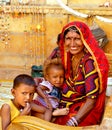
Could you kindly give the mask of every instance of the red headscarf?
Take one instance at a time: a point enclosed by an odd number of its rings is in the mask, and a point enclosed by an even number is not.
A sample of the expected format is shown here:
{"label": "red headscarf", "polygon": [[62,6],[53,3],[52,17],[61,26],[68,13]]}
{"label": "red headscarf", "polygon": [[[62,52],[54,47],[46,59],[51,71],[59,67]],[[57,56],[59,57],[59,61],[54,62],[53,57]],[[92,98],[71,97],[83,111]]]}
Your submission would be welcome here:
{"label": "red headscarf", "polygon": [[105,55],[103,50],[98,46],[98,43],[90,30],[88,26],[84,23],[79,21],[75,21],[70,23],[65,26],[64,27],[61,34],[60,47],[62,62],[65,68],[66,72],[65,74],[66,78],[69,78],[70,75],[71,61],[70,59],[71,55],[68,51],[67,53],[64,47],[64,34],[65,30],[72,26],[75,26],[78,30],[80,32],[81,38],[85,47],[89,52],[92,56],[96,64],[97,70],[99,75],[100,83],[100,93],[104,90],[106,89],[107,83],[107,79],[109,67],[108,61]]}

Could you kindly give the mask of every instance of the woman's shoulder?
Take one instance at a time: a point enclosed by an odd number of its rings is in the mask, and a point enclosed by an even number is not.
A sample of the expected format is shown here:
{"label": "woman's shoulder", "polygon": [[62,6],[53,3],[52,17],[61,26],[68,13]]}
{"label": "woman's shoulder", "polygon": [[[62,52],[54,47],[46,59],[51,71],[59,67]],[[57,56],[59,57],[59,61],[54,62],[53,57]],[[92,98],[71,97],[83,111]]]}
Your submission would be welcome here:
{"label": "woman's shoulder", "polygon": [[85,62],[89,60],[93,60],[92,55],[90,53],[86,53],[83,58],[82,61]]}
{"label": "woman's shoulder", "polygon": [[87,64],[89,64],[93,63],[93,59],[91,54],[90,53],[86,53],[83,57],[80,63],[81,66],[85,65],[84,66]]}

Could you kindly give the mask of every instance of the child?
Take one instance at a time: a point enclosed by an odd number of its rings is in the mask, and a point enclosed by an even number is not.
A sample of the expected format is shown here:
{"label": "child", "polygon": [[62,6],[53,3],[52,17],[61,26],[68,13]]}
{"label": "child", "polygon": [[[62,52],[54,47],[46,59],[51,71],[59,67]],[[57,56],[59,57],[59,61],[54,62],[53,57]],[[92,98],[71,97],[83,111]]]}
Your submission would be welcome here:
{"label": "child", "polygon": [[44,74],[44,78],[45,78],[39,85],[37,88],[37,91],[38,95],[36,99],[33,101],[36,103],[42,104],[44,106],[50,109],[53,108],[54,110],[52,114],[54,116],[64,115],[68,114],[68,108],[58,109],[57,109],[59,105],[59,103],[61,96],[61,87],[63,83],[64,79],[64,70],[63,66],[61,62],[58,58],[53,58],[55,59],[49,59],[45,61],[43,70]]}
{"label": "child", "polygon": [[51,119],[51,110],[46,108],[42,106],[38,106],[38,105],[32,103],[32,102],[36,88],[35,82],[33,78],[31,76],[24,74],[20,74],[22,75],[18,75],[14,80],[13,87],[11,91],[13,96],[14,96],[14,98],[10,100],[2,106],[1,111],[2,127],[3,130],[6,130],[8,126],[11,122],[12,120],[18,116],[27,115],[32,115],[33,112],[36,112],[40,114],[40,116],[39,117],[48,121],[52,120]]}

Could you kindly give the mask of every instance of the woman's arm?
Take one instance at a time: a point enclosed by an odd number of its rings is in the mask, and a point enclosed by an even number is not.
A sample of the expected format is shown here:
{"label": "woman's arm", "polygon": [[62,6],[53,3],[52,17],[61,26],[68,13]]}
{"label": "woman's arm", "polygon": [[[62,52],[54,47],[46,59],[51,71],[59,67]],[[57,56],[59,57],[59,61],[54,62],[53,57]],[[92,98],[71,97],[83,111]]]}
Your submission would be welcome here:
{"label": "woman's arm", "polygon": [[67,123],[68,126],[77,126],[89,113],[94,106],[96,101],[96,99],[87,98],[85,103],[79,110],[76,115],[70,118]]}
{"label": "woman's arm", "polygon": [[10,110],[10,106],[8,104],[4,104],[1,109],[1,114],[2,126],[2,130],[7,130],[8,125],[11,123],[11,117]]}
{"label": "woman's arm", "polygon": [[[86,100],[82,107],[81,106],[75,117],[71,118],[68,122],[71,122],[70,125],[74,125],[74,121],[76,121],[76,122],[75,126],[76,125],[79,123],[87,116],[94,106],[96,102],[98,94],[99,94],[99,79],[97,71],[95,67],[94,61],[91,58],[89,61],[88,59],[84,66],[84,69],[82,69],[86,71],[84,72],[85,78],[85,86],[86,96],[87,94]],[[69,123],[66,124],[69,125]]]}
{"label": "woman's arm", "polygon": [[87,98],[85,103],[79,110],[76,116],[75,117],[78,123],[82,122],[80,121],[82,120],[86,117],[94,106],[96,101],[95,97],[94,99],[90,98]]}
{"label": "woman's arm", "polygon": [[91,59],[90,59],[86,61],[84,66],[85,74],[85,89],[86,93],[88,96],[86,97],[86,101],[84,105],[80,108],[76,116],[76,121],[77,119],[78,123],[80,123],[80,121],[84,119],[89,113],[94,106],[96,102],[99,91],[99,80],[97,71],[93,60]]}

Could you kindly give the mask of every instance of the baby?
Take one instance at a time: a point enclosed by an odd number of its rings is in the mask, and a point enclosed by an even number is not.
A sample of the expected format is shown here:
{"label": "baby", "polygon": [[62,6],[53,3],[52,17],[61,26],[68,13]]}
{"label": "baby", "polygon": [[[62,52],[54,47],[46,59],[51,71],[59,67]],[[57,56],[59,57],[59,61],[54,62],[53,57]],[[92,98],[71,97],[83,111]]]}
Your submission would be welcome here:
{"label": "baby", "polygon": [[44,72],[44,78],[42,82],[38,85],[37,90],[38,95],[34,101],[35,103],[40,104],[46,107],[47,108],[52,109],[52,107],[54,111],[53,111],[52,115],[54,116],[67,115],[69,111],[69,109],[67,108],[58,109],[59,104],[61,97],[61,86],[63,85],[64,79],[64,69],[60,59],[56,58],[52,59],[49,59],[45,61],[43,70]]}

